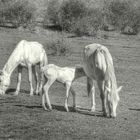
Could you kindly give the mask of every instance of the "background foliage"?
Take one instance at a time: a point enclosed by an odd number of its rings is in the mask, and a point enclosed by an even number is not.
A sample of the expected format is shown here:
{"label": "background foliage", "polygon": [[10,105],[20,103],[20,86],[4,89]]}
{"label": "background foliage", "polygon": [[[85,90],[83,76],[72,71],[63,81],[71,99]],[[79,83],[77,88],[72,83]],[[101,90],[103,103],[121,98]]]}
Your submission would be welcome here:
{"label": "background foliage", "polygon": [[96,35],[97,31],[100,30],[106,29],[107,30],[111,30],[108,28],[113,27],[112,29],[116,30],[120,30],[122,32],[126,31],[129,32],[131,31],[132,34],[136,34],[139,32],[140,24],[140,2],[137,0],[132,1],[128,0],[98,0],[100,1],[92,0],[86,0],[88,1],[80,0],[52,0],[48,1],[42,0],[40,1],[36,0],[32,1],[26,0],[0,0],[0,24],[3,25],[7,23],[7,22],[11,22],[15,27],[23,26],[27,27],[34,23],[32,22],[42,22],[43,20],[43,25],[52,26],[56,26],[62,29],[67,32],[74,33],[79,36],[84,35],[92,35],[92,36]]}

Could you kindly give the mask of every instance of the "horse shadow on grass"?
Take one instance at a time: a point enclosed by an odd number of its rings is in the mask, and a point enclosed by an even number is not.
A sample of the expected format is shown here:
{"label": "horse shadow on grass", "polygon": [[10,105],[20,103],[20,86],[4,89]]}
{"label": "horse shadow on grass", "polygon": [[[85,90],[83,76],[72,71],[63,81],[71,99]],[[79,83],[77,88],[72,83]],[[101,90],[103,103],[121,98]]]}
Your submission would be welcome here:
{"label": "horse shadow on grass", "polygon": [[10,88],[6,90],[6,94],[11,94],[17,90],[14,88]]}
{"label": "horse shadow on grass", "polygon": [[[14,88],[10,88],[6,90],[6,94],[9,94],[13,95],[16,91],[16,89]],[[31,94],[30,93],[30,91],[28,90],[20,89],[19,93]]]}
{"label": "horse shadow on grass", "polygon": [[133,108],[129,108],[129,110],[136,111],[140,111],[140,109]]}
{"label": "horse shadow on grass", "polygon": [[[75,110],[73,107],[69,107],[69,112],[77,113],[91,116],[103,117],[103,113],[100,111],[91,112],[90,109],[84,109],[86,108],[77,107]],[[54,110],[61,111],[62,112],[66,112],[67,113],[65,108],[63,107],[65,106],[58,105],[54,105],[53,103],[52,108]],[[38,108],[42,108],[43,109],[41,105],[36,106],[38,105],[15,105],[15,106],[28,108],[31,109]],[[48,108],[47,104],[46,107]],[[50,111],[49,109],[48,111]]]}
{"label": "horse shadow on grass", "polygon": [[[103,117],[103,113],[100,111],[91,112],[90,109],[88,109],[80,107],[76,107],[76,109],[72,108],[74,107],[69,107],[69,111],[72,112],[73,112],[86,115],[92,116]],[[31,109],[38,108],[42,108],[42,106],[40,105],[29,105],[19,104],[14,105],[18,107],[23,107]],[[52,104],[52,109],[57,110],[62,112],[66,112],[65,108],[63,107],[65,106],[57,105]],[[6,94],[12,94],[17,90],[14,88],[9,88],[6,92]],[[23,93],[29,94],[29,91],[22,89],[21,88],[20,92]],[[47,104],[46,107],[48,108]],[[140,109],[137,110],[140,111]],[[132,110],[134,109],[129,109]]]}
{"label": "horse shadow on grass", "polygon": [[[23,105],[19,104],[21,105],[18,104],[14,106],[29,108],[31,109],[38,108],[42,108],[43,109],[42,105],[25,105],[21,104]],[[65,106],[56,105],[52,105],[52,109],[54,110],[63,111],[61,112],[66,112],[65,108],[63,107]],[[70,112],[75,112],[73,108],[71,107],[69,107]],[[48,105],[46,104],[47,109],[48,107]],[[49,109],[48,111],[50,111]]]}
{"label": "horse shadow on grass", "polygon": [[80,107],[77,107],[76,110],[77,113],[91,116],[104,117],[102,111],[97,110],[93,112],[89,109]]}

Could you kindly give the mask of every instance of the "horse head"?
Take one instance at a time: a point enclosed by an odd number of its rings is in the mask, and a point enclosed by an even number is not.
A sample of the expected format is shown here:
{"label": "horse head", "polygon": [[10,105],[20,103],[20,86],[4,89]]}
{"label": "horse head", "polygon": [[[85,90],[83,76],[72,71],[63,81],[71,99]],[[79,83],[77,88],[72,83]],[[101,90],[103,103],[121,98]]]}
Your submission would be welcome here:
{"label": "horse head", "polygon": [[[116,116],[116,110],[118,105],[119,99],[120,101],[119,94],[120,90],[121,92],[122,86],[120,86],[120,87],[115,90],[116,91],[111,91],[111,89],[106,87],[107,93],[108,91],[107,97],[108,101],[107,99],[108,102],[109,116],[113,118],[117,117]],[[115,93],[112,93],[113,92]]]}
{"label": "horse head", "polygon": [[9,75],[4,74],[3,71],[0,71],[0,93],[1,95],[5,94],[5,93],[7,89],[10,84],[10,79]]}

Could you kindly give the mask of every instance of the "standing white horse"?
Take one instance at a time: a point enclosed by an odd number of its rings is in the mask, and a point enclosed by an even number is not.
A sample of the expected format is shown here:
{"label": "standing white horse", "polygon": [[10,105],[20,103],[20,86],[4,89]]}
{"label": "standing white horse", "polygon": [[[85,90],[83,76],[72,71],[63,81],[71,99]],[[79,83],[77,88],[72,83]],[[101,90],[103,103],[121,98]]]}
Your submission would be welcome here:
{"label": "standing white horse", "polygon": [[18,81],[16,90],[15,95],[18,95],[20,89],[21,79],[22,68],[23,66],[28,68],[29,75],[30,91],[30,95],[33,95],[32,75],[32,67],[33,69],[33,73],[35,74],[36,86],[36,94],[38,94],[38,93],[42,87],[43,81],[42,82],[43,74],[41,78],[40,89],[39,88],[39,83],[38,74],[35,68],[36,65],[39,64],[40,64],[40,68],[41,67],[47,64],[48,62],[46,53],[43,47],[40,43],[36,42],[29,42],[25,40],[23,40],[19,42],[14,50],[10,56],[2,71],[1,70],[0,79],[0,94],[5,94],[5,92],[10,84],[10,78],[12,73],[14,69],[18,66]]}
{"label": "standing white horse", "polygon": [[45,77],[47,78],[47,82],[44,86],[43,88],[42,101],[42,105],[45,110],[47,110],[46,105],[45,107],[45,102],[47,102],[49,109],[50,110],[52,110],[52,106],[51,106],[48,94],[49,89],[52,84],[56,81],[63,83],[66,87],[66,93],[65,104],[65,108],[67,112],[69,111],[68,106],[68,102],[69,92],[70,90],[73,96],[73,106],[75,109],[76,105],[76,96],[75,92],[72,88],[71,86],[73,81],[78,78],[83,77],[81,76],[86,76],[84,71],[83,67],[77,67],[73,68],[67,67],[59,67],[53,64],[49,64],[49,65],[44,66],[42,69],[43,72]]}
{"label": "standing white horse", "polygon": [[122,87],[117,88],[117,85],[115,73],[113,63],[112,57],[109,51],[105,46],[98,44],[92,44],[85,46],[83,54],[84,65],[84,69],[87,76],[88,76],[87,81],[87,87],[88,93],[91,92],[92,98],[92,106],[91,111],[95,111],[95,89],[93,84],[93,80],[96,80],[100,91],[100,98],[101,96],[103,114],[106,116],[107,116],[107,108],[108,106],[109,116],[112,117],[116,117],[116,111],[119,100],[119,96],[118,93],[121,89]]}

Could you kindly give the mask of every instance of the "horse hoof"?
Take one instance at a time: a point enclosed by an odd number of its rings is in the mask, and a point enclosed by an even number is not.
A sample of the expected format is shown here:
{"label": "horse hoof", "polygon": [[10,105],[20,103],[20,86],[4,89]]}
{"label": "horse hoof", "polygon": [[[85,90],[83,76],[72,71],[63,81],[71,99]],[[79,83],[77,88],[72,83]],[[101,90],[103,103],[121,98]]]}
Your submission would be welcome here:
{"label": "horse hoof", "polygon": [[35,95],[40,96],[39,92],[38,94]]}
{"label": "horse hoof", "polygon": [[64,108],[66,109],[66,112],[70,112],[69,111],[68,107],[65,106]]}
{"label": "horse hoof", "polygon": [[40,94],[40,92],[36,91],[35,94],[39,96]]}
{"label": "horse hoof", "polygon": [[95,108],[93,108],[92,107],[91,112],[95,112]]}
{"label": "horse hoof", "polygon": [[50,112],[53,110],[51,109],[49,109],[46,111]]}
{"label": "horse hoof", "polygon": [[17,96],[18,94],[18,92],[16,92],[12,95]]}
{"label": "horse hoof", "polygon": [[52,107],[49,107],[49,110],[52,111]]}
{"label": "horse hoof", "polygon": [[69,112],[69,109],[66,109],[66,112]]}
{"label": "horse hoof", "polygon": [[50,112],[53,110],[51,109],[44,108],[45,111]]}
{"label": "horse hoof", "polygon": [[49,110],[45,107],[42,108],[46,111],[47,111]]}
{"label": "horse hoof", "polygon": [[103,115],[105,117],[107,117],[107,113],[104,112]]}

